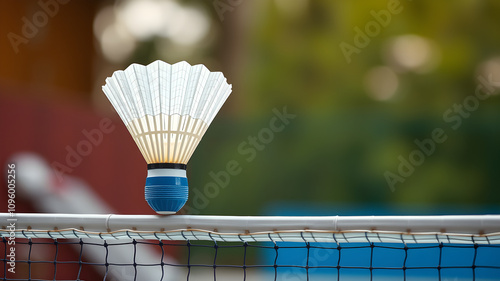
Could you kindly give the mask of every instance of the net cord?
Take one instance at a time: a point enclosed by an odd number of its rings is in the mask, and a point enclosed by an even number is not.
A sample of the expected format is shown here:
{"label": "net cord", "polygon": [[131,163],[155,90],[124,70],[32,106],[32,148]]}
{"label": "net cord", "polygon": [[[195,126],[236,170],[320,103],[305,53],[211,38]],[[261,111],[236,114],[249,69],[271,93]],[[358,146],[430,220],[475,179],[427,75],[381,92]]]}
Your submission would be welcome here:
{"label": "net cord", "polygon": [[[185,237],[185,239],[203,240],[224,239],[224,237],[233,236],[237,238],[266,234],[277,234],[280,241],[285,241],[295,233],[304,239],[304,233],[309,235],[305,237],[314,243],[315,233],[333,233],[337,234],[356,233],[392,234],[409,235],[448,235],[469,237],[473,242],[480,238],[494,244],[500,244],[500,215],[426,216],[280,216],[198,216],[184,215],[166,216],[144,215],[86,214],[43,214],[17,213],[14,218],[10,213],[0,213],[0,236],[7,237],[10,231],[7,227],[12,219],[16,219],[16,237],[24,237],[34,235],[39,232],[50,236],[55,234],[66,235],[70,230],[75,238],[95,236],[103,237],[143,239],[141,234],[149,234],[171,240],[184,240],[175,238],[175,233],[188,233],[193,238]],[[208,234],[201,237],[195,237],[200,234]]]}

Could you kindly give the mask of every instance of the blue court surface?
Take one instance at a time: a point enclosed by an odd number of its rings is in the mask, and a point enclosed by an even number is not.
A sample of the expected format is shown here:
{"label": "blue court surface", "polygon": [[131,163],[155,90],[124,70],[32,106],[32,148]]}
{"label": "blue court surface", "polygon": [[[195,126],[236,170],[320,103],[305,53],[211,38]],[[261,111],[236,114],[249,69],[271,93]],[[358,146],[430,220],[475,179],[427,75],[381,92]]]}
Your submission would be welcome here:
{"label": "blue court surface", "polygon": [[[278,280],[306,280],[307,274],[310,280],[370,280],[447,280],[451,281],[468,280],[500,280],[500,245],[447,244],[429,243],[408,244],[394,243],[324,243],[276,242],[277,250],[272,243],[265,243],[271,248],[261,249],[260,254],[265,265],[269,265],[268,274],[275,274],[274,264],[278,265],[277,271]],[[399,210],[376,206],[360,208],[355,206],[343,206],[336,209],[311,206],[288,204],[277,204],[267,210],[266,215],[290,216],[295,215],[403,215],[442,215],[465,214],[458,208],[449,207],[442,209],[426,208],[425,211],[418,208]],[[476,214],[487,214],[498,213],[499,209],[491,208],[480,210],[467,210]]]}

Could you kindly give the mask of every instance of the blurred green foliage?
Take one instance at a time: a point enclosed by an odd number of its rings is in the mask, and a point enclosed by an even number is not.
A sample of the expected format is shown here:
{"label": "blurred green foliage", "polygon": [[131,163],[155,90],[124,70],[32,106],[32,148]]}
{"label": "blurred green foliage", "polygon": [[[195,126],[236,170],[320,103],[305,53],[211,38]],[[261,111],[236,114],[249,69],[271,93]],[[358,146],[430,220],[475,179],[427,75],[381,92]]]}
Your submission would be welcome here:
{"label": "blurred green foliage", "polygon": [[[494,95],[480,103],[456,131],[443,118],[444,112],[475,93],[479,64],[500,55],[500,37],[497,30],[500,25],[500,1],[401,1],[402,12],[392,16],[389,24],[381,29],[360,52],[352,55],[352,62],[348,63],[338,45],[342,42],[353,44],[356,26],[362,28],[374,18],[370,12],[386,9],[389,0],[365,1],[312,0],[292,15],[285,13],[275,1],[251,1],[242,3],[234,9],[253,9],[243,31],[246,44],[241,54],[243,63],[234,67],[239,69],[238,84],[225,106],[236,108],[233,115],[223,113],[215,119],[189,164],[190,197],[188,213],[216,214],[260,214],[265,207],[279,201],[336,205],[346,203],[435,206],[452,204],[461,206],[496,205],[500,203],[499,181],[500,135],[500,96]],[[388,65],[384,55],[389,41],[396,36],[414,34],[432,41],[440,53],[435,68],[425,73],[395,71],[399,85],[393,97],[383,102],[368,96],[364,82],[367,72],[374,67]],[[400,154],[407,159],[410,153],[418,148],[413,141],[430,138],[434,128],[442,128],[448,137],[403,183],[397,183],[392,193],[384,176],[385,171],[397,172]],[[239,145],[269,126],[273,108],[281,109],[286,106],[289,112],[298,115],[283,131],[275,133],[272,141],[249,162],[238,150]],[[224,171],[228,162],[234,160],[240,164],[241,173],[231,177],[228,185],[208,200],[209,204],[196,204],[194,188],[203,193],[206,185],[214,180],[208,173]],[[216,13],[211,12],[218,25],[232,24],[230,21],[219,22]],[[500,82],[500,72],[492,76]]]}

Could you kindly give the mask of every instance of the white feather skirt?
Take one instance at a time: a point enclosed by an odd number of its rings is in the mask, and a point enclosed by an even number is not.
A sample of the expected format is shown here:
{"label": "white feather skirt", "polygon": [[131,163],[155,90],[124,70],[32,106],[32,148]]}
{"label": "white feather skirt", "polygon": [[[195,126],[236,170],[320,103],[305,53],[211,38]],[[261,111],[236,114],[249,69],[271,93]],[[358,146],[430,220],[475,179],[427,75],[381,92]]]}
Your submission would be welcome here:
{"label": "white feather skirt", "polygon": [[116,71],[112,76],[107,78],[103,90],[113,106],[125,124],[148,164],[155,163],[178,163],[187,164],[202,137],[231,92],[231,87],[221,72],[211,72],[203,65],[190,65],[186,62],[181,62],[171,65],[161,61],[156,61],[146,66],[133,64],[123,71]]}

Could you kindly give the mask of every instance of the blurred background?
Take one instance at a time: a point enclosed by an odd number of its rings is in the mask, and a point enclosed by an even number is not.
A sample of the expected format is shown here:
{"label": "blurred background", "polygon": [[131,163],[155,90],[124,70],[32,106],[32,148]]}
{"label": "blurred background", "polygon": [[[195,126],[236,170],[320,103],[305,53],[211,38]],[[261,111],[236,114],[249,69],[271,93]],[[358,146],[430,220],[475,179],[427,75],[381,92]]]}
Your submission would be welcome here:
{"label": "blurred background", "polygon": [[[500,39],[498,34],[500,1],[429,1],[231,0],[198,1],[165,0],[115,1],[51,0],[31,1],[3,0],[0,12],[0,122],[1,134],[0,161],[5,168],[19,152],[36,168],[26,168],[28,180],[19,179],[16,212],[111,212],[123,214],[154,214],[143,198],[146,164],[124,126],[100,89],[107,77],[132,63],[148,64],[158,59],[173,63],[185,60],[192,64],[205,64],[211,71],[222,71],[233,86],[233,92],[213,123],[189,163],[190,200],[181,212],[189,214],[249,215],[272,214],[349,214],[416,213],[472,213],[497,212],[500,201],[500,145]],[[84,189],[87,196],[79,208],[64,207],[51,209],[29,196],[33,188],[49,189],[52,194],[76,196],[76,189]],[[282,131],[267,134],[270,121],[283,110],[296,117],[287,120]],[[442,129],[441,140],[427,156],[415,142],[432,138],[434,129]],[[214,176],[223,172],[230,161],[237,161],[242,171],[222,183]],[[0,198],[3,213],[7,211],[7,186],[2,183]],[[102,132],[91,144],[86,132]],[[209,183],[216,183],[220,189],[208,190]],[[18,164],[18,176],[22,177],[23,167]],[[258,143],[253,145],[249,138],[256,137]],[[49,205],[64,204],[56,200]]]}

